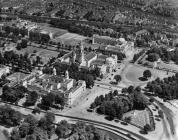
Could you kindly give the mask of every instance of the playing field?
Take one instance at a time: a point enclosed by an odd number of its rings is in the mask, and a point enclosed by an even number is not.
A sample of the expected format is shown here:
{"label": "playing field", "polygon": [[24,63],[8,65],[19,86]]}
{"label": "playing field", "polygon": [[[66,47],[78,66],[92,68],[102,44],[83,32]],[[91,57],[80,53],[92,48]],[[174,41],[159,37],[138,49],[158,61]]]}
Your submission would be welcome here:
{"label": "playing field", "polygon": [[50,59],[48,58],[57,57],[59,53],[59,52],[46,49],[45,49],[38,47],[28,46],[28,47],[19,51],[16,52],[19,54],[23,54],[28,53],[31,59],[35,59],[37,57],[35,56],[40,56],[42,59],[43,63],[45,63]]}
{"label": "playing field", "polygon": [[143,128],[145,126],[143,125],[150,124],[150,120],[148,112],[145,110],[140,111],[138,110],[134,110],[129,112],[128,112],[123,115],[123,118],[127,117],[131,117],[131,123],[135,125]]}

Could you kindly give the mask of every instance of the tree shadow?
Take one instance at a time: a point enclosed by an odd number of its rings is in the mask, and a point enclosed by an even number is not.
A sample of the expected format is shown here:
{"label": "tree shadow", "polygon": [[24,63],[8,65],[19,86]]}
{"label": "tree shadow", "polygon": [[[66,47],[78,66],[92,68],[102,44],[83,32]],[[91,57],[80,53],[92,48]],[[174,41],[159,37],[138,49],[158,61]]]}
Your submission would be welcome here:
{"label": "tree shadow", "polygon": [[148,134],[148,132],[143,130],[138,131],[142,134]]}
{"label": "tree shadow", "polygon": [[105,117],[106,120],[110,121],[114,120],[114,117],[108,116]]}
{"label": "tree shadow", "polygon": [[142,77],[137,78],[141,81],[144,81],[142,82],[149,80],[147,78],[143,77]]}
{"label": "tree shadow", "polygon": [[114,81],[110,81],[110,84],[115,85],[119,84],[118,83]]}

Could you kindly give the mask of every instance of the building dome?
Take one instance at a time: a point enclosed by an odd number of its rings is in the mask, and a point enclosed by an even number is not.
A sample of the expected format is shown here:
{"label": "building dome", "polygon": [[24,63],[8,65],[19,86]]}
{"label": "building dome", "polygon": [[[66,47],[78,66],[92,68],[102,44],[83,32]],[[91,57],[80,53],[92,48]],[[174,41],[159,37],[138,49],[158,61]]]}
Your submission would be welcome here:
{"label": "building dome", "polygon": [[119,38],[119,42],[124,43],[127,41],[123,38]]}
{"label": "building dome", "polygon": [[106,60],[106,64],[113,65],[115,64],[115,62],[113,58],[112,57],[108,57]]}

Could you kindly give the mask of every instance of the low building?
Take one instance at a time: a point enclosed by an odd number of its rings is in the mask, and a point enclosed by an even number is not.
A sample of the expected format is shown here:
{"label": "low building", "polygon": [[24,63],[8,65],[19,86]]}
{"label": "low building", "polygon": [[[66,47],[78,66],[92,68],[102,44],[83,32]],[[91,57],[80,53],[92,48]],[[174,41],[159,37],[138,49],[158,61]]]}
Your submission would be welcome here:
{"label": "low building", "polygon": [[140,30],[135,33],[136,37],[140,37],[144,35],[149,35],[150,34],[149,31],[148,31],[144,29],[142,30]]}
{"label": "low building", "polygon": [[55,38],[60,36],[68,32],[67,31],[67,30],[60,29],[52,27],[44,26],[38,26],[39,31],[41,34],[45,34],[49,35],[50,39],[55,39]]}
{"label": "low building", "polygon": [[93,35],[92,40],[92,44],[97,44],[110,45],[115,46],[117,43],[117,39],[116,38],[112,38],[108,36],[105,36]]}
{"label": "low building", "polygon": [[6,75],[6,74],[10,73],[10,68],[8,66],[0,65],[0,77],[1,79],[2,75]]}
{"label": "low building", "polygon": [[7,77],[6,78],[9,82],[8,86],[13,87],[18,85],[19,84],[20,84],[26,87],[27,82],[26,78],[30,75],[28,74],[23,73],[19,72],[15,72],[17,73],[14,73],[10,75]]}

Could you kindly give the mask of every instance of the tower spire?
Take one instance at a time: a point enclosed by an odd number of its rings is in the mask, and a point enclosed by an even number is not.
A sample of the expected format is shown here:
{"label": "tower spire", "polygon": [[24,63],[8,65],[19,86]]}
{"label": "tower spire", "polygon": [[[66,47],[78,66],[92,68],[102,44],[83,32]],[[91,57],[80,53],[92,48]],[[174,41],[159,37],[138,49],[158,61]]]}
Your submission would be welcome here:
{"label": "tower spire", "polygon": [[84,60],[84,49],[82,41],[81,41],[80,45],[80,49],[81,53],[80,51],[81,55],[81,64],[83,64]]}
{"label": "tower spire", "polygon": [[69,79],[69,73],[67,69],[65,73],[65,78],[68,79]]}

